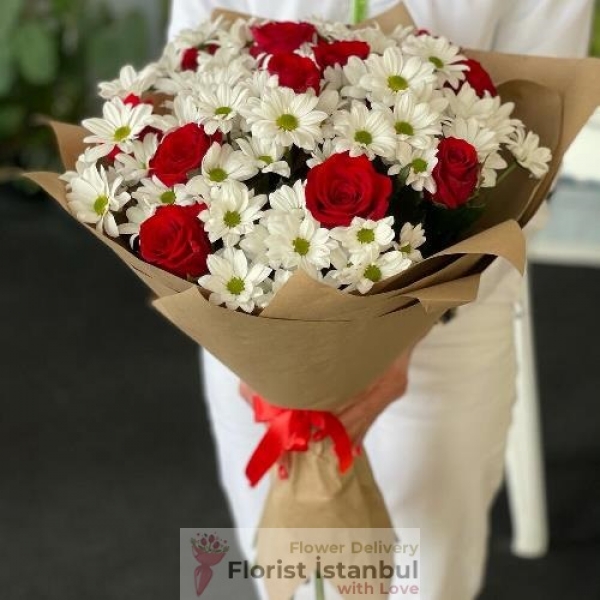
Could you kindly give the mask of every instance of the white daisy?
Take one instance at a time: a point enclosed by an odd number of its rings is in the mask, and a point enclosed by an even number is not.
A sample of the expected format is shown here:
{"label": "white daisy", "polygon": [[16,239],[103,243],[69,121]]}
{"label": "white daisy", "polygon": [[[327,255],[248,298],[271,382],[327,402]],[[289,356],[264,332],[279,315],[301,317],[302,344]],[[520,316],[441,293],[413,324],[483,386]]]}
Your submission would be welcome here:
{"label": "white daisy", "polygon": [[443,98],[435,99],[431,102],[418,102],[411,92],[398,96],[393,107],[393,125],[399,141],[407,142],[417,148],[425,148],[431,145],[431,137],[441,135],[441,116],[447,105],[447,101]]}
{"label": "white daisy", "polygon": [[152,126],[164,132],[181,127],[190,123],[199,123],[200,119],[200,115],[195,97],[191,93],[181,92],[176,95],[174,101],[166,103],[170,111],[169,114],[161,115],[156,115],[152,120]]}
{"label": "white daisy", "polygon": [[94,135],[84,137],[84,143],[98,144],[95,153],[98,158],[108,155],[116,145],[124,153],[131,152],[133,142],[144,128],[150,124],[153,107],[147,104],[141,104],[134,106],[124,103],[120,98],[116,97],[104,103],[103,108],[103,118],[94,118],[83,120],[82,125]]}
{"label": "white daisy", "polygon": [[154,215],[158,206],[157,204],[152,204],[142,198],[134,205],[128,208],[125,213],[127,218],[127,222],[119,225],[118,228],[120,234],[125,235],[130,235],[131,237],[129,241],[131,246],[133,247],[135,241],[139,234],[141,224]]}
{"label": "white daisy", "polygon": [[389,106],[393,105],[398,95],[412,89],[418,89],[423,86],[434,83],[437,79],[434,65],[428,61],[423,61],[420,57],[404,55],[399,48],[387,48],[382,56],[372,55],[365,61],[368,73],[361,78],[360,83],[369,92],[372,99],[377,102],[381,102]]}
{"label": "white daisy", "polygon": [[99,234],[104,230],[110,237],[118,237],[119,233],[113,212],[119,212],[131,197],[127,192],[120,189],[122,180],[119,176],[110,182],[104,167],[97,168],[93,165],[84,171],[82,175],[72,178],[70,182],[70,190],[67,194],[67,201],[70,209],[77,219],[85,223],[94,224]]}
{"label": "white daisy", "polygon": [[[362,84],[363,78],[368,75],[367,65],[365,61],[355,56],[351,56],[346,64],[343,68],[344,84],[341,90],[341,96],[364,100],[367,96],[367,91]],[[334,82],[336,80],[332,77],[337,73],[332,72],[328,69],[325,74],[327,80],[328,76]]]}
{"label": "white daisy", "polygon": [[415,226],[407,222],[403,226],[400,233],[398,248],[400,252],[413,262],[420,262],[423,258],[421,253],[418,249],[425,243],[426,239],[425,232],[421,223]]}
{"label": "white daisy", "polygon": [[354,157],[363,154],[367,155],[370,160],[374,160],[375,156],[390,157],[394,154],[396,143],[396,138],[390,114],[381,109],[370,110],[363,104],[355,102],[349,111],[338,111],[334,117],[334,128],[338,137],[335,140],[335,148],[337,152],[349,151],[350,156]]}
{"label": "white daisy", "polygon": [[337,244],[330,236],[330,232],[326,229],[321,227],[312,217],[308,216],[301,220],[294,216],[290,215],[283,218],[265,219],[265,223],[270,235],[265,239],[270,265],[274,268],[282,267],[288,269],[301,268],[310,273],[315,274],[316,270],[330,267],[330,252]]}
{"label": "white daisy", "polygon": [[240,239],[239,246],[252,261],[268,264],[269,260],[267,254],[267,247],[265,241],[269,234],[268,229],[263,225],[259,223],[254,226],[252,230]]}
{"label": "white daisy", "polygon": [[226,144],[221,145],[215,142],[208,150],[202,162],[202,173],[208,186],[217,186],[229,181],[245,181],[251,178],[258,173],[258,168],[254,162],[247,156],[243,152],[235,150],[230,145]]}
{"label": "white daisy", "polygon": [[323,144],[316,147],[311,154],[311,158],[307,160],[307,166],[311,169],[320,164],[324,162],[334,154],[336,155],[335,140],[331,139],[328,139],[323,142]]}
{"label": "white daisy", "polygon": [[542,178],[549,170],[549,164],[552,158],[551,151],[547,148],[540,145],[540,139],[538,135],[530,131],[526,135],[524,129],[520,128],[515,131],[513,139],[508,145],[510,151],[520,165],[531,172],[534,178]]}
{"label": "white daisy", "polygon": [[464,119],[458,118],[443,127],[444,138],[452,137],[462,139],[470,143],[477,151],[480,162],[484,162],[489,155],[499,150],[500,146],[495,132],[487,128],[482,126],[478,120],[474,118]]}
{"label": "white daisy", "polygon": [[275,215],[285,216],[290,215],[303,219],[307,214],[306,208],[305,187],[304,183],[300,179],[294,183],[293,187],[285,185],[280,187],[274,192],[269,195],[269,203],[272,209],[264,215],[270,218]]}
{"label": "white daisy", "polygon": [[331,230],[331,237],[339,241],[342,245],[350,254],[350,259],[354,262],[360,262],[366,255],[371,256],[374,252],[378,254],[390,248],[395,235],[393,229],[394,217],[390,216],[378,221],[368,220],[358,217],[354,217],[349,227],[338,227]]}
{"label": "white daisy", "polygon": [[149,174],[149,163],[158,148],[158,138],[156,134],[146,134],[143,140],[135,140],[132,144],[131,154],[120,153],[116,157],[115,162],[115,166],[122,177],[129,184],[134,184],[138,182],[143,178],[147,178]]}
{"label": "white daisy", "polygon": [[320,125],[327,117],[326,113],[315,109],[318,103],[318,97],[313,94],[296,94],[290,88],[268,89],[263,99],[251,98],[244,114],[251,128],[253,136],[270,139],[286,147],[293,145],[311,151],[322,138]]}
{"label": "white daisy", "polygon": [[465,77],[464,72],[468,67],[462,62],[467,59],[464,55],[460,54],[460,48],[452,43],[447,39],[442,37],[436,37],[429,35],[424,35],[414,36],[414,35],[405,40],[402,48],[407,54],[420,57],[423,60],[431,62],[435,67],[438,77],[438,81],[440,88],[446,84],[456,87]]}
{"label": "white daisy", "polygon": [[210,292],[209,301],[218,305],[225,304],[228,309],[235,310],[239,308],[246,312],[250,313],[254,311],[257,301],[264,293],[261,285],[271,272],[271,268],[259,263],[250,265],[243,251],[227,247],[221,255],[210,255],[207,260],[207,266],[210,274],[202,276],[198,281],[199,285]]}
{"label": "white daisy", "polygon": [[236,140],[237,145],[243,153],[254,161],[256,166],[264,173],[273,173],[289,179],[291,173],[290,166],[287,161],[283,159],[285,151],[284,147],[268,139],[251,137],[247,138],[242,137]]}
{"label": "white daisy", "polygon": [[438,162],[437,153],[437,141],[434,137],[430,146],[424,149],[416,148],[405,142],[400,142],[397,147],[396,159],[398,163],[394,165],[388,170],[388,174],[392,175],[402,173],[405,177],[404,184],[410,186],[417,191],[427,190],[431,193],[435,193],[436,189],[436,185],[433,176],[433,171]]}
{"label": "white daisy", "polygon": [[212,135],[218,130],[224,133],[230,133],[237,118],[238,118],[240,109],[246,102],[249,95],[248,89],[239,84],[233,87],[221,84],[212,89],[207,87],[198,90],[197,99],[197,107],[200,121],[208,135]]}
{"label": "white daisy", "polygon": [[175,204],[182,205],[187,205],[196,202],[191,193],[189,193],[184,184],[177,184],[171,187],[167,186],[155,175],[150,178],[145,178],[141,180],[141,185],[132,193],[132,197],[140,202],[145,202],[149,204],[158,206]]}
{"label": "white daisy", "polygon": [[356,290],[362,294],[368,293],[376,283],[383,281],[408,269],[414,263],[399,251],[391,250],[381,254],[375,252],[370,255],[366,255],[362,261],[351,265],[340,271],[332,272],[331,276],[347,287],[345,291],[352,291]]}
{"label": "white daisy", "polygon": [[233,246],[240,241],[241,236],[248,234],[255,226],[255,222],[263,216],[261,210],[267,200],[265,195],[253,196],[245,186],[228,183],[220,187],[211,188],[209,207],[200,213],[199,217],[205,224],[205,229],[211,242],[222,239],[225,246]]}
{"label": "white daisy", "polygon": [[158,75],[158,70],[156,64],[150,64],[138,73],[131,65],[124,66],[120,71],[118,79],[108,82],[101,82],[99,85],[99,95],[105,99],[110,99],[118,96],[123,99],[132,94],[141,97],[143,93],[149,90],[153,85]]}

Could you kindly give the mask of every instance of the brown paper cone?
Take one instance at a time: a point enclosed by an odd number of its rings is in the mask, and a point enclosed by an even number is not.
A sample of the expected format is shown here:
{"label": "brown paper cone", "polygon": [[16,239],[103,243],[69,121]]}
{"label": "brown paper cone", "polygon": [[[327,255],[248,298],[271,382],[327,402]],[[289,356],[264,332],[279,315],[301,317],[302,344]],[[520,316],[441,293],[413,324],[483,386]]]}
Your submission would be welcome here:
{"label": "brown paper cone", "polygon": [[[310,543],[312,531],[327,528],[327,543],[341,545],[345,550],[335,557],[346,566],[353,565],[359,566],[376,564],[374,558],[351,552],[353,542],[367,544],[377,540],[391,545],[396,537],[388,512],[380,492],[374,480],[368,460],[364,455],[357,458],[353,467],[347,474],[339,476],[337,462],[329,444],[314,443],[307,453],[291,455],[290,478],[282,481],[274,474],[270,491],[259,527],[260,534],[257,538],[256,564],[273,564],[282,556],[287,558],[293,542],[299,540]],[[290,598],[301,580],[272,579],[265,582],[270,599]],[[293,559],[306,565],[308,574],[314,573],[317,566],[317,554],[313,552],[294,552]],[[377,593],[380,584],[376,581],[366,579],[375,591],[368,597],[384,600],[388,595]],[[387,564],[394,564],[394,553],[386,552],[376,558],[383,558]],[[349,582],[334,576],[330,581],[336,588]],[[361,596],[349,593],[342,596],[350,600]],[[323,534],[314,533],[315,541],[323,539]]]}

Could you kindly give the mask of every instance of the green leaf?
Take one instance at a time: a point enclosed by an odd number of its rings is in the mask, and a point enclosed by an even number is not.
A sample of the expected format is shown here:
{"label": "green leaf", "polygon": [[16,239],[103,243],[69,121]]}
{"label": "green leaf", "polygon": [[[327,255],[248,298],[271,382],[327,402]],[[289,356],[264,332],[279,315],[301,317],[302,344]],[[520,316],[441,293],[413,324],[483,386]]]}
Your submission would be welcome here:
{"label": "green leaf", "polygon": [[14,28],[20,13],[23,7],[23,0],[0,0],[0,38],[4,42],[7,36]]}
{"label": "green leaf", "polygon": [[14,76],[14,69],[13,58],[10,46],[5,43],[0,43],[0,97],[6,96],[10,92]]}
{"label": "green leaf", "polygon": [[0,106],[0,137],[6,137],[11,136],[17,133],[22,125],[26,115],[26,111],[24,107],[19,105],[7,105],[5,106]]}
{"label": "green leaf", "polygon": [[35,85],[45,85],[51,83],[56,78],[58,69],[58,52],[57,41],[54,35],[40,23],[31,21],[25,23],[15,31],[13,42],[14,55],[24,79],[29,83]]}

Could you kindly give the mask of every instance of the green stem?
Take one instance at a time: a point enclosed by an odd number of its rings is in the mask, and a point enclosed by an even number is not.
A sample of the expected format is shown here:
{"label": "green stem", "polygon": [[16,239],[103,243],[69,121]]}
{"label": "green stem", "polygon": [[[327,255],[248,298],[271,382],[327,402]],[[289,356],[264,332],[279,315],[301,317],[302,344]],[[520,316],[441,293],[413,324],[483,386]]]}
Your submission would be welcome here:
{"label": "green stem", "polygon": [[324,581],[319,572],[315,573],[315,582],[316,600],[326,600],[324,584]]}
{"label": "green stem", "polygon": [[358,24],[362,22],[367,19],[368,13],[368,7],[369,3],[368,0],[353,0],[353,5],[352,20],[354,25]]}
{"label": "green stem", "polygon": [[505,171],[502,173],[500,175],[497,179],[496,186],[500,185],[502,181],[504,181],[515,169],[518,165],[519,164],[515,161],[507,167]]}

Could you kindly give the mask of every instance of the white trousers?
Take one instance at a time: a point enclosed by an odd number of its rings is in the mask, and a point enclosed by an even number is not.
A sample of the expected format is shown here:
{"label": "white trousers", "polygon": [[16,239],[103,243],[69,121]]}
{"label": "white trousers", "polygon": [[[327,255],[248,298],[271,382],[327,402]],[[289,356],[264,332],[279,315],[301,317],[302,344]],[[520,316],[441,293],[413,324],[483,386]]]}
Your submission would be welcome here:
{"label": "white trousers", "polygon": [[[402,399],[389,406],[376,422],[366,438],[365,445],[395,527],[421,528],[421,600],[473,600],[480,590],[485,564],[488,530],[488,511],[502,480],[506,440],[515,394],[516,367],[513,333],[514,289],[518,289],[518,277],[509,273],[511,281],[485,293],[485,298],[458,311],[458,316],[448,324],[440,324],[416,347],[410,367],[408,391]],[[254,424],[251,408],[238,396],[238,378],[211,355],[203,352],[205,389],[217,450],[221,480],[237,527],[256,528],[268,487],[267,477],[253,490],[244,477],[244,466],[264,432],[264,425]],[[242,534],[242,547],[247,556],[252,556],[252,533],[247,528]]]}

